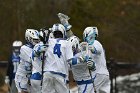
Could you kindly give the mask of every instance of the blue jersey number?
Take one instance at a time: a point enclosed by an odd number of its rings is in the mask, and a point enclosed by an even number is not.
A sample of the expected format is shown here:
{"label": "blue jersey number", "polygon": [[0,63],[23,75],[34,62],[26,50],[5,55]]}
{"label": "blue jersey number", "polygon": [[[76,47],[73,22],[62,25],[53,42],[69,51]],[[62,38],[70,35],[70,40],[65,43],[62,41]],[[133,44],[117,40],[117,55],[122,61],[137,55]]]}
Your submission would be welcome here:
{"label": "blue jersey number", "polygon": [[53,52],[54,54],[58,54],[57,55],[60,59],[61,53],[61,49],[60,51],[61,44],[55,44]]}

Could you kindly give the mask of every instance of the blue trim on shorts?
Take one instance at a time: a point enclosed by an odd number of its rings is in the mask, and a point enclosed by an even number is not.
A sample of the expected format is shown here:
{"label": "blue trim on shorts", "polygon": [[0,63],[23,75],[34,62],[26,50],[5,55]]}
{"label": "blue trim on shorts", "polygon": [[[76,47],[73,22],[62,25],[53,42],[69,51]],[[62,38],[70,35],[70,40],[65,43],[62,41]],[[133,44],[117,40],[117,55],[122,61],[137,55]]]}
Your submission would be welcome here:
{"label": "blue trim on shorts", "polygon": [[76,81],[77,84],[80,85],[85,84],[89,84],[93,83],[96,77],[96,74],[95,77],[91,79],[87,80]]}
{"label": "blue trim on shorts", "polygon": [[77,81],[75,82],[79,85],[85,84],[89,84],[93,83],[91,79],[89,80],[85,80]]}
{"label": "blue trim on shorts", "polygon": [[66,78],[66,74],[61,73],[59,72],[49,71],[50,73],[59,75],[63,77],[64,78]]}
{"label": "blue trim on shorts", "polygon": [[41,80],[42,76],[39,72],[32,74],[30,78],[31,79],[37,80]]}
{"label": "blue trim on shorts", "polygon": [[84,93],[86,93],[87,85],[87,83],[83,92]]}
{"label": "blue trim on shorts", "polygon": [[22,88],[20,84],[20,82],[18,82],[19,86],[20,89],[28,91],[27,90],[27,88]]}

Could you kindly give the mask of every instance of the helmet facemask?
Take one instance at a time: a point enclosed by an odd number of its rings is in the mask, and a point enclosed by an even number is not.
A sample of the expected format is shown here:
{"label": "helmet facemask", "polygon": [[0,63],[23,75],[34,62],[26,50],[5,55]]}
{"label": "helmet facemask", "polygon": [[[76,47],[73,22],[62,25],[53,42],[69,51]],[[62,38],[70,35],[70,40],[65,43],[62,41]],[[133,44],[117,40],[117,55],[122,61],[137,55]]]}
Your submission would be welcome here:
{"label": "helmet facemask", "polygon": [[35,45],[40,42],[39,35],[38,31],[33,29],[27,29],[25,34],[25,38],[28,43],[34,46]]}
{"label": "helmet facemask", "polygon": [[21,53],[20,52],[20,47],[13,47],[13,52],[17,54]]}
{"label": "helmet facemask", "polygon": [[66,34],[66,30],[64,26],[61,24],[54,24],[51,30],[52,30],[52,31],[54,38],[65,38]]}
{"label": "helmet facemask", "polygon": [[38,39],[31,39],[31,43],[34,45],[35,45],[41,41]]}
{"label": "helmet facemask", "polygon": [[78,53],[79,51],[79,38],[75,36],[73,36],[68,39],[69,42],[72,46],[72,50],[74,54]]}
{"label": "helmet facemask", "polygon": [[83,37],[84,41],[88,43],[90,45],[92,45],[93,44],[95,39],[96,39],[96,36],[97,32],[96,34],[97,30],[96,32],[97,28],[93,27],[88,27],[84,30]]}
{"label": "helmet facemask", "polygon": [[90,45],[92,45],[94,42],[96,35],[95,37],[95,33],[94,33],[90,34],[90,35],[85,37],[85,42],[86,42]]}
{"label": "helmet facemask", "polygon": [[57,38],[63,38],[63,35],[61,31],[55,31],[53,34],[54,37]]}
{"label": "helmet facemask", "polygon": [[20,41],[14,41],[12,46],[13,52],[19,54],[20,53],[20,49],[22,45],[22,42]]}

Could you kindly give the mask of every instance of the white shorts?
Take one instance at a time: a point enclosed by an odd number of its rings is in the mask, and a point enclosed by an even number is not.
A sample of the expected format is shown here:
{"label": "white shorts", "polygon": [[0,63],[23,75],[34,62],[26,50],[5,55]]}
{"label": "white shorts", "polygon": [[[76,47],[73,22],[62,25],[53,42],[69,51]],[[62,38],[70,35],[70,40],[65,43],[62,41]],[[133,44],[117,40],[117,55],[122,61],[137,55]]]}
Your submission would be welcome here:
{"label": "white shorts", "polygon": [[60,75],[51,73],[52,72],[46,72],[44,73],[43,82],[42,93],[69,93],[69,90],[66,84],[66,79]]}
{"label": "white shorts", "polygon": [[31,86],[31,93],[40,93],[41,89],[40,82],[41,84],[41,80],[30,79],[32,80],[30,80]]}
{"label": "white shorts", "polygon": [[18,92],[25,91],[29,91],[28,78],[25,76],[21,76],[16,74],[15,77],[15,83],[18,90]]}
{"label": "white shorts", "polygon": [[109,75],[101,74],[96,74],[96,78],[94,80],[95,88],[97,93],[110,93],[110,82]]}
{"label": "white shorts", "polygon": [[94,91],[93,84],[81,84],[83,85],[78,85],[78,93],[94,93]]}

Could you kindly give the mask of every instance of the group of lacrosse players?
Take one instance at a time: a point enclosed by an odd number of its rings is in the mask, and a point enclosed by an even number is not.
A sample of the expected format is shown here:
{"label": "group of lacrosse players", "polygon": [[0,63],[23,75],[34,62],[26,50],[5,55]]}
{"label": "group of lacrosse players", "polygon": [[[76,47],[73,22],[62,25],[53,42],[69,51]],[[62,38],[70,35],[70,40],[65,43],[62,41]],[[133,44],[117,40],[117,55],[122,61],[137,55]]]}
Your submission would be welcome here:
{"label": "group of lacrosse players", "polygon": [[[98,31],[97,27],[94,26],[86,27],[84,31],[83,32],[83,42],[80,43],[80,41],[78,37],[74,35],[71,29],[72,26],[68,23],[69,18],[68,16],[61,13],[59,13],[58,16],[60,20],[61,23],[54,24],[51,28],[44,28],[38,31],[39,30],[31,29],[27,29],[25,33],[25,36],[26,44],[22,45],[22,47],[20,43],[20,51],[18,63],[18,67],[16,71],[14,80],[18,93],[70,93],[69,85],[68,80],[69,82],[69,72],[71,69],[73,76],[75,82],[76,82],[78,89],[78,93],[110,93],[110,86],[109,73],[107,69],[105,55],[104,50],[101,44],[97,39],[98,35]],[[5,81],[6,82],[8,82],[7,78],[9,77],[7,75]],[[15,92],[10,92],[13,93],[17,93]]]}

